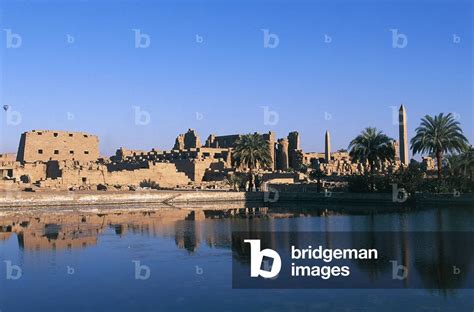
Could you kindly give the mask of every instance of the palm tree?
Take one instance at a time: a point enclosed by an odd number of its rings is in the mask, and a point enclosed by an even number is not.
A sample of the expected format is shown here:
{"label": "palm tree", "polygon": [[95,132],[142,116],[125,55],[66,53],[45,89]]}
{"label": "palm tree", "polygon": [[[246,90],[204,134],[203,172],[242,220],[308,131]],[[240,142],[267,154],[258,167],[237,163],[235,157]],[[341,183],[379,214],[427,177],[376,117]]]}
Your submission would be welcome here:
{"label": "palm tree", "polygon": [[460,167],[463,172],[463,174],[467,176],[471,180],[473,179],[474,163],[474,149],[471,145],[462,155],[461,153],[460,160],[461,162]]}
{"label": "palm tree", "polygon": [[228,183],[232,188],[233,190],[238,191],[240,188],[243,183],[244,185],[245,179],[246,181],[245,177],[235,173],[230,175],[226,178],[227,185]]}
{"label": "palm tree", "polygon": [[462,167],[461,155],[457,154],[450,154],[445,156],[443,160],[444,164],[443,166],[446,170],[449,175],[454,176],[460,174],[462,170],[461,165]]}
{"label": "palm tree", "polygon": [[474,149],[471,145],[467,150],[460,154],[450,154],[445,157],[446,165],[445,167],[450,175],[462,175],[467,177],[472,180],[474,168]]}
{"label": "palm tree", "polygon": [[237,139],[233,155],[237,166],[243,166],[249,169],[250,180],[249,182],[251,189],[254,185],[254,170],[260,168],[268,167],[271,165],[272,161],[270,153],[268,141],[263,138],[260,134],[255,133],[253,134],[248,134],[244,135]]}
{"label": "palm tree", "polygon": [[442,164],[443,154],[455,152],[460,153],[466,150],[468,146],[468,140],[463,134],[459,122],[455,120],[454,116],[450,113],[446,115],[441,113],[438,115],[433,117],[427,115],[421,119],[420,126],[416,130],[416,135],[411,140],[411,147],[413,154],[420,153],[427,153],[434,154],[437,160],[437,167],[438,179],[441,179],[442,175]]}
{"label": "palm tree", "polygon": [[326,173],[319,168],[319,166],[318,166],[312,170],[309,175],[309,177],[317,182],[316,185],[317,189],[316,187],[318,194],[321,190],[322,186],[321,180],[325,177],[326,177]]}
{"label": "palm tree", "polygon": [[371,189],[374,190],[374,180],[375,166],[378,161],[393,161],[395,154],[393,143],[393,139],[382,133],[375,128],[369,127],[360,132],[362,133],[350,142],[349,147],[350,150],[349,154],[354,161],[358,161],[362,163],[368,163],[370,167],[371,183]]}

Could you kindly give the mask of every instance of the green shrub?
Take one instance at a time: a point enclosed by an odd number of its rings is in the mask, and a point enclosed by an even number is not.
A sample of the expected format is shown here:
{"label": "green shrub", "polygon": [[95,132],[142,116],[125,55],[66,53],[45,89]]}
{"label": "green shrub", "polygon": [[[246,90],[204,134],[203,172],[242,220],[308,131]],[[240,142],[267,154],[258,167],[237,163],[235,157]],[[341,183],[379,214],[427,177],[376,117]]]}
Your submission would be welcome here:
{"label": "green shrub", "polygon": [[245,188],[245,183],[247,182],[248,178],[246,175],[234,173],[234,174],[229,175],[226,179],[227,184],[233,188],[235,190],[239,190],[243,188]]}
{"label": "green shrub", "polygon": [[370,176],[366,174],[364,175],[354,175],[350,176],[347,178],[348,186],[347,185],[349,193],[350,192],[359,193],[363,193],[370,192]]}
{"label": "green shrub", "polygon": [[145,188],[147,187],[153,189],[160,189],[160,187],[158,183],[150,179],[146,179],[141,182],[140,183],[140,187]]}

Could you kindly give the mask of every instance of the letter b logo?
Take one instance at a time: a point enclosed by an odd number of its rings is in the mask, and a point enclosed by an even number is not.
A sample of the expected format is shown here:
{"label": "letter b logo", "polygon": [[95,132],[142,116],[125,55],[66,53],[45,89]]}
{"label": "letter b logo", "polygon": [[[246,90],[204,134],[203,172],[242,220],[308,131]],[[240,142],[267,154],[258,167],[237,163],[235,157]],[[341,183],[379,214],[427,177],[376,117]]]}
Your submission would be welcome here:
{"label": "letter b logo", "polygon": [[4,261],[6,264],[6,279],[9,280],[17,280],[21,278],[22,276],[22,270],[18,265],[14,265],[13,266],[12,261],[8,261],[6,260]]}
{"label": "letter b logo", "polygon": [[142,33],[140,29],[132,29],[132,30],[135,34],[135,48],[147,48],[149,47],[151,43],[151,39],[149,35],[144,33]]}
{"label": "letter b logo", "polygon": [[395,202],[401,203],[405,202],[408,198],[408,194],[406,190],[403,188],[398,188],[397,184],[393,183],[391,183],[392,187],[392,201]]}
{"label": "letter b logo", "polygon": [[19,34],[15,33],[13,33],[11,29],[4,29],[4,30],[6,33],[6,48],[17,48],[21,47],[22,43],[22,38]]}
{"label": "letter b logo", "polygon": [[151,119],[150,113],[144,110],[143,110],[138,106],[134,106],[135,116],[135,125],[147,125],[150,123]]}
{"label": "letter b logo", "polygon": [[[276,277],[279,273],[281,269],[281,259],[279,255],[275,250],[269,249],[260,250],[260,240],[256,239],[249,239],[243,241],[246,243],[250,243],[251,259],[251,277],[256,277],[261,276],[264,278],[272,278]],[[263,257],[273,258],[273,263],[269,271],[260,269],[263,261]]]}
{"label": "letter b logo", "polygon": [[[403,265],[399,265],[397,261],[393,260],[389,262],[393,263],[392,264],[392,279],[401,280],[405,280],[408,276],[408,268]],[[401,271],[401,275],[400,273]]]}
{"label": "letter b logo", "polygon": [[390,29],[390,30],[392,33],[392,48],[405,48],[408,44],[408,39],[406,35],[398,32],[398,29]]}
{"label": "letter b logo", "polygon": [[261,29],[263,32],[263,44],[264,48],[270,48],[272,49],[278,47],[280,40],[279,41],[279,36],[273,33],[270,33],[269,29]]}
{"label": "letter b logo", "polygon": [[262,106],[263,109],[264,125],[268,126],[272,126],[276,125],[279,121],[279,114],[275,111],[270,110],[269,106]]}
{"label": "letter b logo", "polygon": [[139,260],[135,260],[131,261],[135,264],[135,279],[138,280],[146,280],[150,277],[151,273],[151,272],[150,268],[146,265],[142,265]]}

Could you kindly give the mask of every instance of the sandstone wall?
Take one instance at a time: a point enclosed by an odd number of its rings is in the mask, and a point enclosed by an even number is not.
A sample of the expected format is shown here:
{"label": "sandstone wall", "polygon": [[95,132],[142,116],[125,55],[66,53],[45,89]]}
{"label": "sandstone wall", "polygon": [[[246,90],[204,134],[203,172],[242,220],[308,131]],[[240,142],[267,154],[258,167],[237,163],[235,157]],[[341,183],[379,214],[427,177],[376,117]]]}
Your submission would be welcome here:
{"label": "sandstone wall", "polygon": [[175,164],[178,171],[185,173],[188,178],[195,182],[202,182],[207,169],[211,167],[211,164],[216,161],[210,158],[198,160],[190,160],[186,159],[180,160],[175,160]]}
{"label": "sandstone wall", "polygon": [[26,132],[21,135],[19,147],[17,155],[17,160],[21,162],[34,162],[41,161],[45,162],[49,160],[66,160],[93,161],[99,159],[99,142],[98,137],[90,134],[79,132],[72,132],[45,130],[34,130],[30,132]]}
{"label": "sandstone wall", "polygon": [[43,179],[46,179],[46,168],[47,168],[46,164],[42,163],[26,163],[22,166],[18,166],[13,170],[14,174],[14,176],[18,181],[23,176],[28,176],[31,182],[33,183]]}
{"label": "sandstone wall", "polygon": [[175,187],[178,185],[185,185],[189,183],[189,180],[183,172],[177,172],[175,164],[169,163],[157,163],[155,164],[151,164],[149,168],[138,169],[134,170],[125,170],[108,172],[105,166],[101,165],[98,165],[87,167],[80,166],[75,168],[62,168],[62,184],[67,187],[67,186],[87,184],[131,185],[138,185],[145,180],[150,180],[156,182],[162,187]]}
{"label": "sandstone wall", "polygon": [[139,185],[143,180],[147,180],[149,179],[157,183],[162,187],[175,187],[178,185],[185,185],[190,182],[187,176],[181,172],[177,172],[175,164],[169,163],[156,163],[149,168],[130,171],[118,171],[107,173],[105,177],[107,184],[130,184]]}

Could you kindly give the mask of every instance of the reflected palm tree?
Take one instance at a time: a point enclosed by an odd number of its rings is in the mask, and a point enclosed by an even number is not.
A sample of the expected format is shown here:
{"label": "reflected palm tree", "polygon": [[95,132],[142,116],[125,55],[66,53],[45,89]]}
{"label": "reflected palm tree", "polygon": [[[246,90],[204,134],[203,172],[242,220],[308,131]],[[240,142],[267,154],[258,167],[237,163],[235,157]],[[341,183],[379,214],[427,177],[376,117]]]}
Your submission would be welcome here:
{"label": "reflected palm tree", "polygon": [[[466,281],[471,264],[474,258],[474,252],[468,246],[474,246],[474,236],[463,232],[452,232],[452,229],[458,229],[460,223],[446,224],[446,221],[453,221],[443,215],[443,209],[437,208],[436,215],[437,231],[421,233],[414,242],[414,266],[419,274],[424,287],[430,289],[439,289],[445,294],[454,289],[462,288]],[[454,274],[454,267],[461,269],[463,274]],[[447,229],[451,229],[448,233]]]}
{"label": "reflected palm tree", "polygon": [[[378,259],[358,259],[352,261],[362,272],[365,272],[371,281],[375,281],[379,280],[380,276],[389,272],[391,272],[392,268],[390,261],[396,258],[398,246],[397,235],[380,235],[375,231],[369,231],[365,232],[355,232],[351,234],[351,243],[350,248],[361,249],[376,249],[378,253]],[[388,241],[386,240],[390,237],[392,240]]]}

